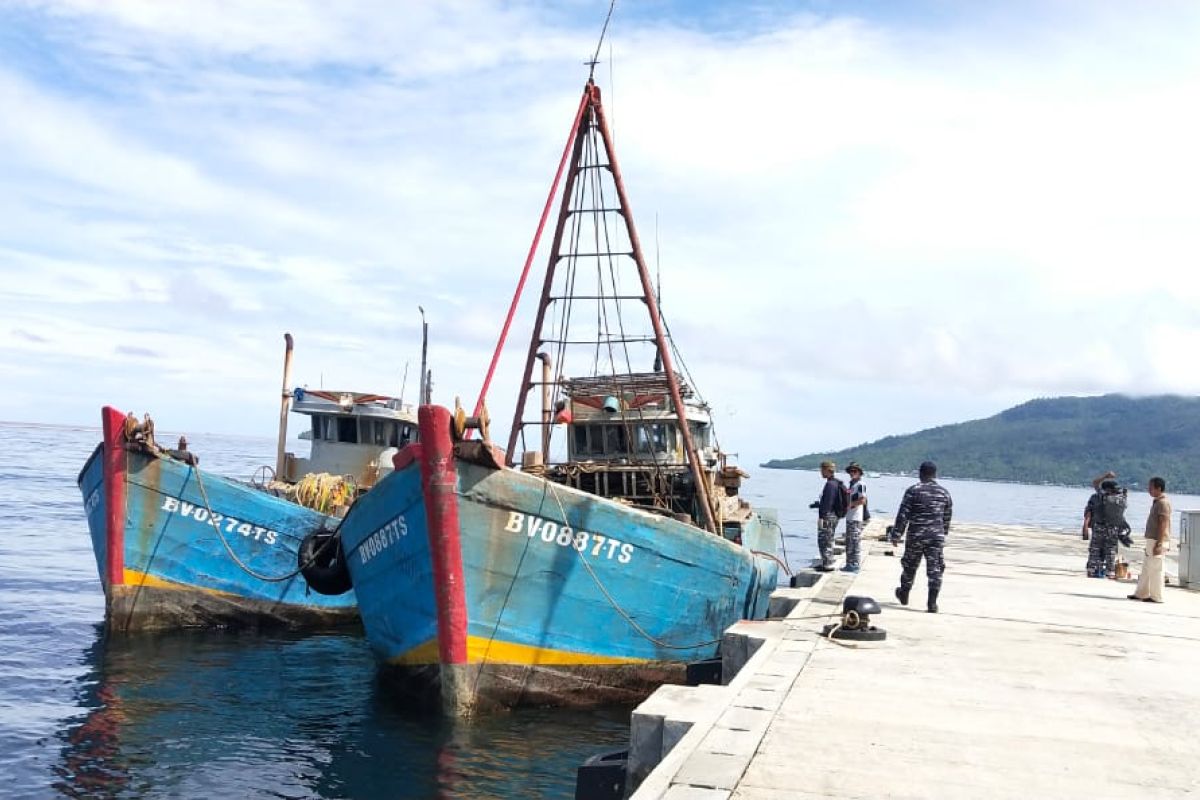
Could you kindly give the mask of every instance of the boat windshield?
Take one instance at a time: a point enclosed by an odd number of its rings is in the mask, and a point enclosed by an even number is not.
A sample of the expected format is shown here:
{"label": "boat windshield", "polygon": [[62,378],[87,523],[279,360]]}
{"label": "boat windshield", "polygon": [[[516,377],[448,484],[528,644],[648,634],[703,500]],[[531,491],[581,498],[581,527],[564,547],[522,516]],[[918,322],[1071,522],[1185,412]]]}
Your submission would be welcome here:
{"label": "boat windshield", "polygon": [[[639,423],[620,422],[596,424],[577,424],[572,426],[572,457],[598,457],[607,458],[628,457],[631,453],[648,454],[660,454],[669,452],[674,440],[674,430],[663,423]],[[629,435],[633,435],[634,447],[629,446]]]}

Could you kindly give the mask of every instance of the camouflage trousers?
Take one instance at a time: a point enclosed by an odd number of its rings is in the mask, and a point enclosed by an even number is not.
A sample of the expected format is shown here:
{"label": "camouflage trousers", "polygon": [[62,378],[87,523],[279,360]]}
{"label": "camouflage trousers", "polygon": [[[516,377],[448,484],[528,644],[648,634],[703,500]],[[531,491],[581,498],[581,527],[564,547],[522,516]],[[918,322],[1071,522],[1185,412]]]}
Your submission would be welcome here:
{"label": "camouflage trousers", "polygon": [[832,567],[834,563],[833,545],[838,519],[836,515],[831,514],[819,518],[818,522],[817,537],[818,548],[822,567]]}
{"label": "camouflage trousers", "polygon": [[845,537],[845,544],[846,566],[850,568],[860,568],[861,537],[864,524],[861,520],[853,521],[847,519]]}
{"label": "camouflage trousers", "polygon": [[940,591],[944,569],[943,551],[944,536],[919,536],[909,533],[906,538],[904,554],[901,560],[902,572],[900,583],[903,590],[911,590],[920,561],[924,557],[926,564],[927,583],[929,591]]}
{"label": "camouflage trousers", "polygon": [[1103,577],[1114,574],[1114,565],[1118,542],[1119,531],[1114,528],[1094,526],[1089,543],[1088,557],[1086,567],[1088,577]]}

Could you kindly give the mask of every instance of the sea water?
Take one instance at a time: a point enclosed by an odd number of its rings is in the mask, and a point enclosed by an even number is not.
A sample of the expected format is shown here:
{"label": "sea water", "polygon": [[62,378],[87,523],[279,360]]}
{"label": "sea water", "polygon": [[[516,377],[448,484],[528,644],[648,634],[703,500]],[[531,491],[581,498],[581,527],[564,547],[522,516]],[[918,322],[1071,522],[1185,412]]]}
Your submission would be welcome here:
{"label": "sea water", "polygon": [[[217,631],[107,639],[102,635],[103,597],[75,477],[101,436],[96,429],[0,424],[0,795],[7,797],[225,797],[318,798],[364,797],[571,798],[576,767],[590,755],[623,747],[628,740],[628,707],[588,711],[526,710],[484,717],[463,725],[412,712],[378,680],[374,658],[361,635],[248,635]],[[957,519],[1049,528],[1077,536],[1089,489],[959,481],[947,479]],[[815,553],[815,513],[807,506],[821,492],[821,476],[812,472],[751,469],[742,493],[753,503],[778,510],[785,537],[781,554],[793,567],[804,566]],[[273,439],[189,434],[190,448],[199,454],[204,469],[248,480],[259,466],[273,462]],[[873,514],[892,515],[912,478],[866,478]],[[1141,491],[1131,495],[1128,519],[1139,532],[1150,503]],[[1175,509],[1200,508],[1200,498],[1174,496]]]}
{"label": "sea water", "polygon": [[[377,680],[376,662],[361,634],[253,635],[216,631],[106,639],[102,634],[104,600],[75,478],[100,438],[99,430],[0,424],[0,797],[473,798],[561,798],[573,796],[576,767],[593,754],[624,748],[628,739],[629,708],[587,711],[523,710],[460,724],[413,712]],[[187,434],[205,469],[244,479],[275,458],[272,439]],[[158,439],[173,444],[177,435],[163,434]]]}

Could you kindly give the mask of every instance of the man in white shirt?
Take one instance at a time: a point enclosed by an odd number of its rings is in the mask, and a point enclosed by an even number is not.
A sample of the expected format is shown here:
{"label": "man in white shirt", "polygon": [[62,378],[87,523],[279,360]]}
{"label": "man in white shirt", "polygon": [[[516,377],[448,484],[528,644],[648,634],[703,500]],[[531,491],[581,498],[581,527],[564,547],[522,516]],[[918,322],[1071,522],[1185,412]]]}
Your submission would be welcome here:
{"label": "man in white shirt", "polygon": [[841,571],[855,573],[860,570],[861,536],[865,522],[867,505],[866,487],[861,481],[863,473],[862,468],[852,460],[845,470],[851,479],[848,489],[850,494],[846,519],[845,546],[846,563]]}

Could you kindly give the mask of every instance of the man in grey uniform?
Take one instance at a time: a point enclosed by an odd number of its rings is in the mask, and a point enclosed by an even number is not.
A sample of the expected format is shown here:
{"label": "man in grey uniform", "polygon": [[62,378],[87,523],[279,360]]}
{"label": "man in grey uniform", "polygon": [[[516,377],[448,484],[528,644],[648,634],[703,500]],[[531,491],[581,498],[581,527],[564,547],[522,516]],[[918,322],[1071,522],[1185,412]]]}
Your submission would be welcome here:
{"label": "man in grey uniform", "polygon": [[928,587],[927,612],[934,613],[938,612],[937,600],[941,587],[944,568],[943,553],[944,541],[949,529],[952,513],[952,500],[948,491],[936,482],[937,467],[932,461],[925,461],[919,467],[920,482],[909,487],[904,494],[896,517],[892,534],[892,545],[898,544],[901,536],[906,534],[900,585],[895,591],[896,598],[904,605],[908,604],[909,596],[921,558],[925,558]]}

